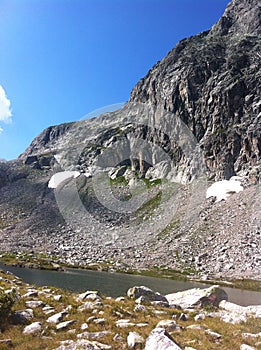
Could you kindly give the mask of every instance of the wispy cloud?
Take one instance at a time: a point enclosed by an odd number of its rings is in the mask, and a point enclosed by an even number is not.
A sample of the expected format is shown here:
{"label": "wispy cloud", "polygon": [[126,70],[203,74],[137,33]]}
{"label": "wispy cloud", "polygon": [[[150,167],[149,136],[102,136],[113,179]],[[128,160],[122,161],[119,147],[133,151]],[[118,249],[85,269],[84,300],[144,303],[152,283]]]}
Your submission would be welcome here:
{"label": "wispy cloud", "polygon": [[0,136],[3,131],[3,128],[0,127]]}
{"label": "wispy cloud", "polygon": [[[9,99],[7,97],[4,89],[0,84],[0,122],[10,123],[12,121],[11,117],[12,117],[11,107],[11,103]],[[0,133],[2,132],[2,128],[0,128]]]}

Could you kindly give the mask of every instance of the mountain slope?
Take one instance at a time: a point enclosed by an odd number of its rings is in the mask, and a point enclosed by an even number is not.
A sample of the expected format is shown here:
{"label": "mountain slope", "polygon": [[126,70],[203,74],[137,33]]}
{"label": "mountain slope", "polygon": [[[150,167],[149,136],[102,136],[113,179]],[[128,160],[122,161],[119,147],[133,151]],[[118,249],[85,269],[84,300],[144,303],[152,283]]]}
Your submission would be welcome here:
{"label": "mountain slope", "polygon": [[[210,30],[180,41],[162,61],[158,62],[134,88],[128,102],[120,110],[102,115],[96,118],[49,127],[40,134],[16,161],[0,163],[0,250],[43,250],[59,256],[66,262],[86,264],[111,260],[122,268],[126,265],[137,268],[160,266],[181,270],[196,269],[205,274],[259,277],[261,264],[260,253],[260,170],[261,160],[260,47],[260,6],[258,0],[232,0],[222,17]],[[229,179],[232,175],[241,175],[245,188],[242,192],[232,195],[224,202],[215,203],[212,197],[206,201],[206,190],[213,180]],[[47,187],[52,174],[67,171],[68,177],[53,188]]]}

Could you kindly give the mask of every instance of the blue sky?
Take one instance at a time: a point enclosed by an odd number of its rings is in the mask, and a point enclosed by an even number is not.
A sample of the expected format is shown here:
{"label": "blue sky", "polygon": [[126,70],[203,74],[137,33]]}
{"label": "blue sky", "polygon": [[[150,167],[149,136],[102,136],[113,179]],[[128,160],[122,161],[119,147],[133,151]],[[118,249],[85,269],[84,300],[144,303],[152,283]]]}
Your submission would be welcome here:
{"label": "blue sky", "polygon": [[162,59],[175,45],[179,40],[210,28],[222,15],[229,0],[0,0],[0,85],[4,89],[0,89],[0,158],[11,159],[16,158],[44,128],[60,123],[82,119],[84,115],[104,106],[127,101],[133,87],[157,61]]}

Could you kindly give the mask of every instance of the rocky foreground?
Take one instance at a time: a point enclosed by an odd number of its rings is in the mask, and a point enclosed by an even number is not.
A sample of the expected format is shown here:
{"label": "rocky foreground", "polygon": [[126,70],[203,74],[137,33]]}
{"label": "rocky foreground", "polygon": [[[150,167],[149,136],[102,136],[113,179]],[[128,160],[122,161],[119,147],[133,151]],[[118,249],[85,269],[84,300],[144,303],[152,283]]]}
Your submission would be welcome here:
{"label": "rocky foreground", "polygon": [[121,349],[170,350],[233,349],[248,350],[259,349],[261,345],[260,321],[261,315],[261,305],[244,307],[229,302],[226,292],[218,286],[212,286],[206,289],[194,289],[166,295],[162,295],[142,286],[129,289],[126,296],[121,296],[114,298],[103,296],[97,291],[86,291],[80,294],[76,294],[50,287],[36,287],[22,282],[22,280],[8,272],[0,271],[0,349],[7,349],[11,348],[27,350],[45,349],[60,350],[75,350],[79,349],[92,350],[111,349],[117,350]]}

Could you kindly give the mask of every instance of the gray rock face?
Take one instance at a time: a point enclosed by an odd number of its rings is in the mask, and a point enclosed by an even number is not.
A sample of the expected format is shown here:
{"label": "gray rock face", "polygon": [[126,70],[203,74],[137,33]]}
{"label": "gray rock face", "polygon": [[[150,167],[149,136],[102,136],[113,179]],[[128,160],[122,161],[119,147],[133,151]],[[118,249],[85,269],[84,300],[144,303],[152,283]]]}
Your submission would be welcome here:
{"label": "gray rock face", "polygon": [[162,61],[158,62],[140,82],[132,90],[130,102],[148,102],[158,105],[163,105],[167,110],[180,117],[193,132],[202,147],[206,164],[216,179],[228,178],[237,173],[248,172],[252,168],[260,165],[261,146],[260,135],[261,116],[260,112],[260,77],[260,59],[258,52],[260,48],[260,4],[258,0],[233,0],[229,5],[220,20],[210,30],[180,41],[168,54]]}

